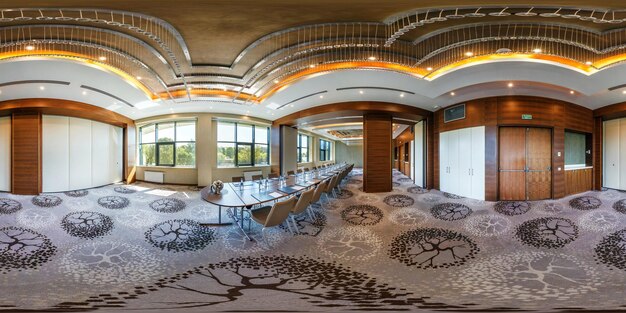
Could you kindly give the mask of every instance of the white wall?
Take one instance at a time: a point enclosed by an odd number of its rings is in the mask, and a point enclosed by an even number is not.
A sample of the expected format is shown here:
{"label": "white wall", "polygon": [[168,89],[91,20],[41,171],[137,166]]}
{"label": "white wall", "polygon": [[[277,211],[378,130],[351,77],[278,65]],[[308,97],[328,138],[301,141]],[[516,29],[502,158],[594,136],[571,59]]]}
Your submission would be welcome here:
{"label": "white wall", "polygon": [[122,129],[114,126],[89,120],[59,116],[44,115],[42,123],[43,131],[42,168],[43,192],[55,192],[95,187],[121,181],[123,168],[122,160],[123,156],[123,148]]}
{"label": "white wall", "polygon": [[2,117],[0,120],[0,191],[11,191],[11,117]]}
{"label": "white wall", "polygon": [[415,125],[414,130],[414,139],[413,144],[414,148],[413,153],[414,159],[412,163],[413,171],[413,178],[416,185],[424,187],[424,137],[424,122],[422,121]]}

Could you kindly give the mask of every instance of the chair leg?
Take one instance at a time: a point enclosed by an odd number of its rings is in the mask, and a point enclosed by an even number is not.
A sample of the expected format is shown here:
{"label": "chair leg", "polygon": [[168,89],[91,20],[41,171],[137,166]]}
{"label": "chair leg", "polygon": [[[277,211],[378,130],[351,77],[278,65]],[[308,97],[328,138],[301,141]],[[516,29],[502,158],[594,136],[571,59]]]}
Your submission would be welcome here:
{"label": "chair leg", "polygon": [[314,220],[314,216],[310,209],[310,207],[307,207],[306,211],[312,223]]}
{"label": "chair leg", "polygon": [[[297,224],[294,216],[292,214],[291,216],[291,220],[293,225],[296,232],[297,233],[299,234],[300,232],[297,226]],[[287,222],[289,223],[288,220]]]}

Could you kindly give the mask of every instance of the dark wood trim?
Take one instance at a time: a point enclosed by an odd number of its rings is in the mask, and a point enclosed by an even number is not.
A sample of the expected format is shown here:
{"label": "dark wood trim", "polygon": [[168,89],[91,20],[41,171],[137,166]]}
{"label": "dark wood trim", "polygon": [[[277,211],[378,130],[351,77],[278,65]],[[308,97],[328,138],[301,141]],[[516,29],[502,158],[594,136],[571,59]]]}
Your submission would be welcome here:
{"label": "dark wood trim", "polygon": [[41,114],[37,112],[18,112],[12,114],[12,119],[11,142],[12,147],[11,152],[11,192],[15,194],[30,195],[36,195],[40,193],[42,189],[41,168],[41,153],[42,145],[41,140],[42,136],[41,127]]}
{"label": "dark wood trim", "polygon": [[291,114],[280,118],[273,122],[274,125],[282,125],[295,126],[299,124],[321,119],[327,118],[368,114],[387,114],[394,118],[412,119],[416,123],[432,115],[432,112],[416,107],[394,103],[367,101],[360,101],[356,102],[348,102],[336,103],[314,107],[297,112]]}
{"label": "dark wood trim", "polygon": [[364,130],[363,159],[363,188],[364,192],[390,192],[392,189],[392,161],[393,163],[392,150],[393,146],[392,139],[392,116],[384,114],[373,114],[369,113],[364,116],[363,132]]}
{"label": "dark wood trim", "polygon": [[605,106],[597,109],[593,111],[593,116],[602,118],[603,120],[607,120],[619,118],[626,117],[626,102],[622,102],[614,104]]}

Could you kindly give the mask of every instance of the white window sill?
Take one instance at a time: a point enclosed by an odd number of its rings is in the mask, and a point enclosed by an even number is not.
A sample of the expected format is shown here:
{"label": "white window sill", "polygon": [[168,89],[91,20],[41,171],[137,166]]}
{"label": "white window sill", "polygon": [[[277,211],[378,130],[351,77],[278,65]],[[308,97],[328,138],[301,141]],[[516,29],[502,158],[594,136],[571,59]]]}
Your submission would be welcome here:
{"label": "white window sill", "polygon": [[180,169],[193,170],[197,170],[197,167],[191,167],[173,166],[154,166],[138,165],[137,168],[150,169],[148,168],[163,169]]}

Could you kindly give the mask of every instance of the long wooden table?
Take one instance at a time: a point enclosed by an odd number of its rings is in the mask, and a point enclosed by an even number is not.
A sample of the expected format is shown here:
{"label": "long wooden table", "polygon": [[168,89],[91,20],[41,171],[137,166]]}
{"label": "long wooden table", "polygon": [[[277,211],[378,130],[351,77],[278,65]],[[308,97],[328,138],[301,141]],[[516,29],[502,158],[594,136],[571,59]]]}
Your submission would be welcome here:
{"label": "long wooden table", "polygon": [[[203,225],[213,226],[224,225],[231,225],[235,223],[249,240],[251,240],[244,228],[244,211],[252,208],[258,205],[276,201],[299,193],[318,184],[323,181],[329,179],[334,175],[338,174],[348,165],[343,165],[323,171],[317,175],[311,173],[303,176],[292,175],[287,177],[284,180],[276,179],[263,180],[261,184],[257,181],[248,181],[240,183],[224,183],[224,187],[219,195],[212,192],[209,185],[201,190],[201,196],[203,200],[218,207],[218,223],[203,223]],[[232,216],[234,220],[227,222],[222,222],[222,207],[233,210]]]}

